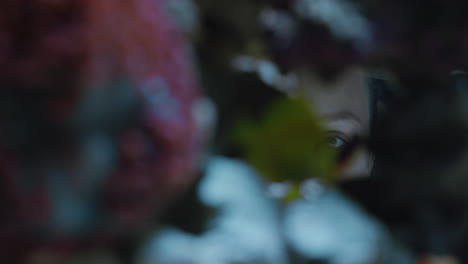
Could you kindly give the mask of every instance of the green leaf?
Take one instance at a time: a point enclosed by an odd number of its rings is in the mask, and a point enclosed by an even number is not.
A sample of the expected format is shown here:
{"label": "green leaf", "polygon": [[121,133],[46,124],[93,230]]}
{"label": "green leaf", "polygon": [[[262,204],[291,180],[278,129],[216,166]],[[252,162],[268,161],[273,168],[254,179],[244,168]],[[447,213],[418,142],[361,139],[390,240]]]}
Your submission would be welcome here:
{"label": "green leaf", "polygon": [[294,98],[285,97],[273,104],[259,122],[243,120],[237,124],[234,135],[235,139],[240,145],[248,162],[253,166],[269,181],[280,182],[287,181],[297,185],[310,178],[320,178],[326,182],[331,182],[333,178],[333,169],[335,161],[335,153],[327,143],[319,117],[314,111],[311,103],[302,97]]}

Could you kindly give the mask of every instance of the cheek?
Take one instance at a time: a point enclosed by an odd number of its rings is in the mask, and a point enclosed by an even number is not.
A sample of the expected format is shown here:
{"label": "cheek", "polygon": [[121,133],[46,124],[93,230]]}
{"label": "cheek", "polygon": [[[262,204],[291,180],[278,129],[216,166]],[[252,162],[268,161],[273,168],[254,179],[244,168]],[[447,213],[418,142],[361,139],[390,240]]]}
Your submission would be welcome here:
{"label": "cheek", "polygon": [[374,160],[372,155],[368,151],[364,149],[358,149],[350,158],[343,162],[338,165],[338,174],[339,180],[343,181],[357,178],[368,177],[370,174],[373,164]]}

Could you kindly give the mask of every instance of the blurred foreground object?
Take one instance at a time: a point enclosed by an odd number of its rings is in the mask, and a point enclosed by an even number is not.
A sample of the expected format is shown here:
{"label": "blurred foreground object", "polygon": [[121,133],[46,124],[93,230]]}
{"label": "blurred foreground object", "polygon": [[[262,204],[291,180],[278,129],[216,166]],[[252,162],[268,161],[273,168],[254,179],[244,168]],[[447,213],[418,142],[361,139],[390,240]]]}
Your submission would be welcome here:
{"label": "blurred foreground object", "polygon": [[36,0],[5,0],[0,3],[0,122],[0,238],[1,256],[28,258],[29,251],[35,248],[54,249],[62,253],[95,245],[103,245],[118,238],[132,237],[144,229],[149,222],[181,188],[194,179],[195,159],[200,147],[192,109],[198,93],[184,41],[165,13],[163,0],[74,0],[58,1]]}
{"label": "blurred foreground object", "polygon": [[332,181],[334,174],[333,167],[335,160],[335,153],[328,143],[318,117],[305,98],[300,97],[296,98],[285,98],[272,104],[269,110],[256,124],[251,121],[240,122],[235,135],[241,145],[244,149],[247,161],[253,166],[265,177],[270,181],[277,182],[290,181],[294,186],[291,195],[298,194],[300,184],[307,179],[313,177],[320,178],[325,181]]}
{"label": "blurred foreground object", "polygon": [[[286,264],[287,258],[281,228],[280,217],[275,204],[265,191],[264,184],[253,170],[243,162],[221,157],[212,157],[207,164],[206,171],[195,191],[195,196],[186,202],[193,204],[193,199],[199,200],[203,206],[216,210],[214,217],[208,219],[204,229],[198,234],[175,227],[170,223],[153,234],[143,251],[140,264],[156,263],[173,264],[183,263],[204,264],[229,264],[233,263],[244,264],[254,263],[263,264]],[[190,222],[194,222],[202,213],[200,208],[191,217]]]}
{"label": "blurred foreground object", "polygon": [[376,263],[389,264],[411,264],[415,263],[414,257],[391,238],[384,227],[376,219],[371,217],[358,205],[335,189],[322,186],[316,182],[309,182],[315,186],[303,190],[305,198],[291,203],[284,208],[284,231],[286,240],[292,252],[292,263],[362,264],[372,264]]}

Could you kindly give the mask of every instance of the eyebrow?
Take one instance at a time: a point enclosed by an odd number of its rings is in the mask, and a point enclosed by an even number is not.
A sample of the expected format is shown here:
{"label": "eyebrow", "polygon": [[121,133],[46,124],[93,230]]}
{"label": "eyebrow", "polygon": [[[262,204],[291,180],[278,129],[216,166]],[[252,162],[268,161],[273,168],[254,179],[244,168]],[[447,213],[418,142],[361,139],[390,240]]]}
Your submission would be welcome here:
{"label": "eyebrow", "polygon": [[323,117],[325,119],[329,121],[346,120],[351,120],[355,121],[359,123],[362,123],[362,121],[359,117],[354,114],[350,112],[342,111],[344,112],[337,112],[329,114],[325,114]]}

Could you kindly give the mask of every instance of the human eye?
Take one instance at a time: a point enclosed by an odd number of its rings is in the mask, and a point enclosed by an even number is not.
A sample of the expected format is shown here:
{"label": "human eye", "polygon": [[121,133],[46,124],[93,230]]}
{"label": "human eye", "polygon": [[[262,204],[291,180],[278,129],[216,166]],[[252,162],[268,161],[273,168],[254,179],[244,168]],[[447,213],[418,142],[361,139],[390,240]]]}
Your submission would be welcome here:
{"label": "human eye", "polygon": [[328,146],[332,148],[337,150],[341,150],[347,146],[348,144],[349,143],[347,138],[343,135],[341,135],[335,132],[331,132],[327,133],[326,139]]}

